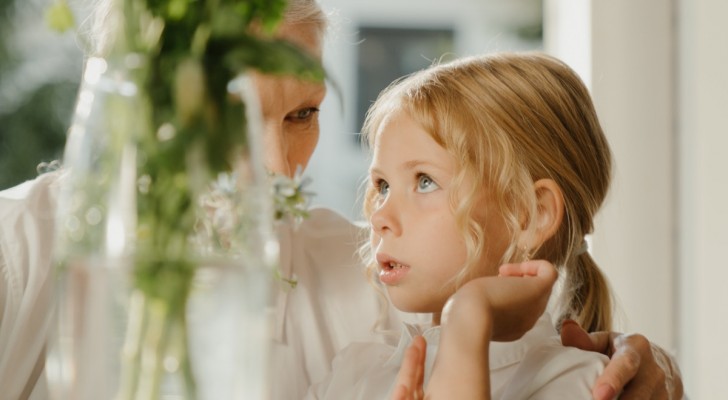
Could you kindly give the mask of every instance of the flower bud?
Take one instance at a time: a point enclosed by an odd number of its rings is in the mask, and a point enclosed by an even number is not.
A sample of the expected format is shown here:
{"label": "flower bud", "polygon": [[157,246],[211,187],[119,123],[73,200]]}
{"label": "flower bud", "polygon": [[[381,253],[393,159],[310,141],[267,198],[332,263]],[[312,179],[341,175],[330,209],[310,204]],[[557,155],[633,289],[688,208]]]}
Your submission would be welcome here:
{"label": "flower bud", "polygon": [[188,59],[181,62],[177,67],[175,75],[174,90],[174,94],[177,116],[182,125],[186,125],[202,113],[205,104],[206,90],[206,85],[203,67],[198,60],[192,59]]}

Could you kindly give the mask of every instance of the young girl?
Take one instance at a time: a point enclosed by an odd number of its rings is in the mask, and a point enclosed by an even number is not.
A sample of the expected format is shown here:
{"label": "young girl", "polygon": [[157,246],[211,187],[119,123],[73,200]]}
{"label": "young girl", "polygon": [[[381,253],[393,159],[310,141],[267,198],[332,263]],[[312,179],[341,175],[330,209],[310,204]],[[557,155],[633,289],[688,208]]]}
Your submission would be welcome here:
{"label": "young girl", "polygon": [[[575,73],[562,62],[541,54],[505,54],[465,59],[419,72],[386,88],[370,110],[363,130],[373,151],[369,185],[365,199],[365,214],[370,220],[369,271],[378,277],[394,307],[407,312],[432,314],[432,327],[405,326],[398,348],[373,343],[351,345],[335,358],[329,378],[309,391],[311,398],[383,399],[392,397],[406,350],[417,335],[423,335],[429,346],[425,360],[422,340],[417,338],[400,376],[397,398],[418,398],[417,382],[427,382],[439,343],[442,348],[428,392],[433,398],[591,398],[591,387],[608,360],[602,355],[561,346],[550,314],[543,312],[557,274],[548,262],[558,267],[563,283],[560,297],[552,308],[558,326],[566,319],[574,319],[589,330],[610,330],[610,297],[605,280],[586,249],[584,236],[593,230],[593,217],[605,197],[610,179],[611,155],[588,92]],[[450,296],[447,321],[440,337],[443,309]],[[424,362],[424,372],[415,366]]]}

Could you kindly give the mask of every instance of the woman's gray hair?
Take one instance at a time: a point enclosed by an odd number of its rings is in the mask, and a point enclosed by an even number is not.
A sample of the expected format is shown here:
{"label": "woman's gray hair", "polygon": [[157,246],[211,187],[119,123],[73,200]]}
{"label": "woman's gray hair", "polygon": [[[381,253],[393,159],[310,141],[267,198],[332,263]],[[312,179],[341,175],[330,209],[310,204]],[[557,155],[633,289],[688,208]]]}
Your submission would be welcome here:
{"label": "woman's gray hair", "polygon": [[[105,56],[113,43],[111,33],[117,31],[118,25],[121,21],[114,16],[121,14],[112,12],[117,0],[90,0],[88,8],[87,17],[80,26],[80,33],[85,44],[85,52],[90,56]],[[292,25],[303,24],[311,24],[316,28],[318,33],[322,37],[327,27],[328,18],[316,0],[289,0],[283,16],[283,23]]]}
{"label": "woman's gray hair", "polygon": [[283,16],[283,22],[290,25],[303,24],[310,24],[315,26],[322,37],[328,24],[328,18],[316,0],[289,0],[286,10]]}

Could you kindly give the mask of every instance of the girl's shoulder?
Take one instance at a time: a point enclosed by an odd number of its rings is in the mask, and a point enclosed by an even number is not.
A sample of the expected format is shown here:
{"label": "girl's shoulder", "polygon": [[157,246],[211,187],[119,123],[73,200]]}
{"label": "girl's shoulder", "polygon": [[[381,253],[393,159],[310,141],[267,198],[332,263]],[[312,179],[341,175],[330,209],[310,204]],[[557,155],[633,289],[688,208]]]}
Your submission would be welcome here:
{"label": "girl's shoulder", "polygon": [[608,357],[600,353],[580,350],[576,348],[563,346],[559,337],[555,336],[547,339],[529,349],[507,386],[502,399],[580,399],[591,398],[591,394],[594,383],[609,361]]}

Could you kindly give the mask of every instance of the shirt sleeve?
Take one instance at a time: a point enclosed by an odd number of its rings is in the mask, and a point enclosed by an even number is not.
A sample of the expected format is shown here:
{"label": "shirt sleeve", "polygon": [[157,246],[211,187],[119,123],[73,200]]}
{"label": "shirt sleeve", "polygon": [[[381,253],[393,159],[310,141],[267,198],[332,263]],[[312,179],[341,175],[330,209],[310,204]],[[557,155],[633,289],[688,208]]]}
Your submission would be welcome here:
{"label": "shirt sleeve", "polygon": [[37,385],[45,385],[43,371],[45,360],[46,343],[52,320],[51,296],[52,288],[51,270],[53,249],[55,209],[55,185],[58,175],[48,174],[0,193],[0,385],[6,398],[26,398],[34,391],[32,398],[45,390]]}

